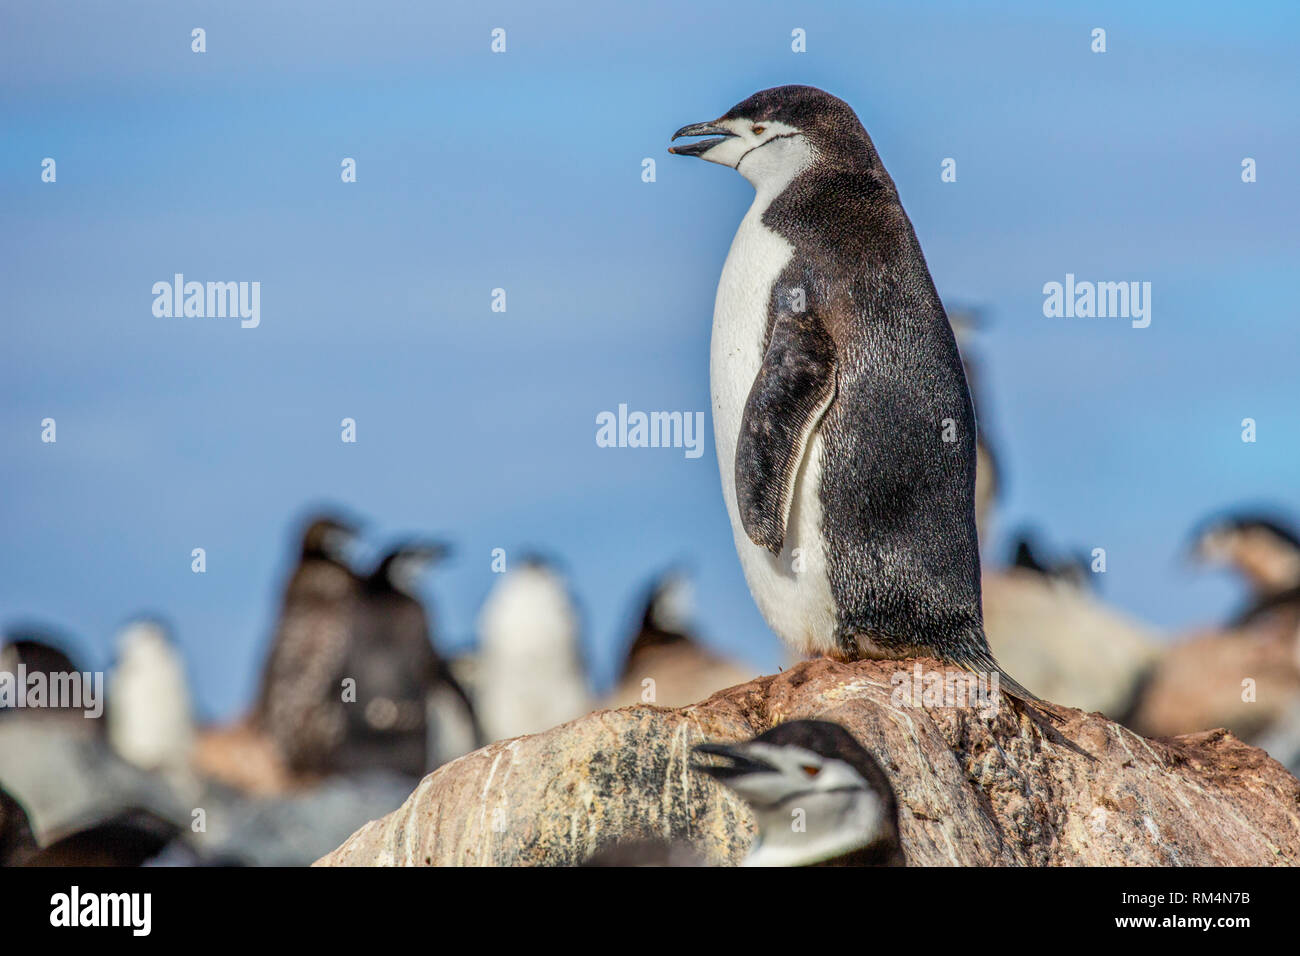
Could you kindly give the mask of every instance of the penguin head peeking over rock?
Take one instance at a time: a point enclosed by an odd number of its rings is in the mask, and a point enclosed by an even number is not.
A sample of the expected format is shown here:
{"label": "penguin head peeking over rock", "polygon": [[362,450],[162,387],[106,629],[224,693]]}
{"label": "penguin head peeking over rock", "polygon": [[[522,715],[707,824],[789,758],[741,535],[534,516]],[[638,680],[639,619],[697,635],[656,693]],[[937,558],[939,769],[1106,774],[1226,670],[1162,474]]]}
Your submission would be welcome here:
{"label": "penguin head peeking over rock", "polygon": [[744,866],[877,866],[906,865],[899,839],[897,799],[886,774],[872,755],[841,725],[816,719],[786,722],[747,742],[736,744],[705,743],[693,748],[698,761],[692,767],[714,778],[742,796],[755,812],[758,833]]}
{"label": "penguin head peeking over rock", "polygon": [[[735,744],[705,743],[694,747],[692,768],[721,782],[743,798],[755,814],[758,833],[742,866],[906,866],[899,836],[897,799],[888,778],[874,757],[840,724],[817,720],[798,720],[784,723],[751,740]],[[583,866],[707,866],[702,853],[683,842],[630,838],[600,850],[584,862]]]}

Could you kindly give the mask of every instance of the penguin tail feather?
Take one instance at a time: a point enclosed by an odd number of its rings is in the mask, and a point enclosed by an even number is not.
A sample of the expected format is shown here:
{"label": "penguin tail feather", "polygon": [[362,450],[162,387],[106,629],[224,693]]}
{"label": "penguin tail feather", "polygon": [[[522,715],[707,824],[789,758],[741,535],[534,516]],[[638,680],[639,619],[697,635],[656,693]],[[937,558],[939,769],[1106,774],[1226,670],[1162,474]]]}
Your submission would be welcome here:
{"label": "penguin tail feather", "polygon": [[1057,712],[1054,704],[1039,697],[1031,692],[1005,671],[988,650],[981,649],[969,651],[956,663],[964,669],[984,675],[996,674],[998,678],[999,691],[1019,701],[1029,709],[1046,717],[1054,722],[1064,721],[1064,715]]}

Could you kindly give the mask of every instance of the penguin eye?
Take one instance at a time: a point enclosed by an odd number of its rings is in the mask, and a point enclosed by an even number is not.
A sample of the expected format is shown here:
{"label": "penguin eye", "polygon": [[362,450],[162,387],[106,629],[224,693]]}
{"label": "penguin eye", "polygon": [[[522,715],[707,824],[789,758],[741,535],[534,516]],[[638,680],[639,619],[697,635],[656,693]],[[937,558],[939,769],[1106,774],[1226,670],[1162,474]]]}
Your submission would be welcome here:
{"label": "penguin eye", "polygon": [[752,132],[757,135],[761,134],[765,131],[765,127],[762,125],[756,125],[752,127]]}
{"label": "penguin eye", "polygon": [[800,768],[807,777],[811,778],[816,777],[819,773],[821,768],[818,766],[803,764]]}

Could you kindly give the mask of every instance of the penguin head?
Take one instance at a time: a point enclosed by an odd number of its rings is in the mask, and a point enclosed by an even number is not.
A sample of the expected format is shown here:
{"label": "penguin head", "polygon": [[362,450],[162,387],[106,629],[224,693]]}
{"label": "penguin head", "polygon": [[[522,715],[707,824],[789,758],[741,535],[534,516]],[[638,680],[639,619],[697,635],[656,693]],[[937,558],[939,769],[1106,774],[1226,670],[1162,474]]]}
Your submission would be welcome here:
{"label": "penguin head", "polygon": [[560,659],[577,652],[580,625],[578,612],[563,575],[555,564],[535,554],[523,558],[492,587],[479,613],[478,628],[482,649],[490,657],[520,661],[534,661],[538,659]]}
{"label": "penguin head", "polygon": [[864,145],[868,156],[874,157],[874,151],[862,125],[850,107],[841,100],[813,86],[782,86],[758,92],[736,105],[715,121],[685,125],[672,136],[673,140],[683,137],[710,137],[670,148],[670,152],[735,168],[758,189],[780,189],[813,162],[844,156],[861,160]]}
{"label": "penguin head", "polygon": [[342,564],[347,564],[348,552],[358,533],[357,524],[336,515],[321,515],[309,520],[302,535],[302,555],[303,559],[322,558]]}
{"label": "penguin head", "polygon": [[897,845],[897,801],[887,777],[875,759],[839,724],[815,720],[789,721],[750,741],[738,744],[702,744],[693,749],[696,756],[714,758],[714,762],[695,762],[692,767],[715,778],[745,799],[754,811],[759,833],[746,864],[792,866],[813,864],[868,847]]}
{"label": "penguin head", "polygon": [[31,629],[15,629],[5,634],[0,640],[0,671],[14,673],[21,663],[29,673],[38,671],[46,674],[79,672],[83,669],[69,654],[60,648],[60,639],[43,630]]}
{"label": "penguin head", "polygon": [[418,582],[428,569],[445,558],[450,552],[450,547],[442,542],[432,541],[408,541],[393,547],[381,560],[371,577],[402,593],[411,594],[417,589]]}
{"label": "penguin head", "polygon": [[139,617],[129,621],[121,630],[117,637],[116,648],[118,661],[122,664],[126,665],[158,657],[171,658],[175,652],[173,640],[165,625],[157,619],[149,617]]}
{"label": "penguin head", "polygon": [[690,631],[695,605],[693,584],[688,572],[679,568],[673,568],[661,575],[653,584],[643,618],[643,627],[651,627],[664,632],[685,634]]}
{"label": "penguin head", "polygon": [[1190,549],[1191,557],[1202,564],[1230,567],[1242,575],[1257,593],[1272,593],[1300,585],[1300,538],[1288,527],[1272,517],[1245,513],[1223,516],[1207,522],[1194,533]]}

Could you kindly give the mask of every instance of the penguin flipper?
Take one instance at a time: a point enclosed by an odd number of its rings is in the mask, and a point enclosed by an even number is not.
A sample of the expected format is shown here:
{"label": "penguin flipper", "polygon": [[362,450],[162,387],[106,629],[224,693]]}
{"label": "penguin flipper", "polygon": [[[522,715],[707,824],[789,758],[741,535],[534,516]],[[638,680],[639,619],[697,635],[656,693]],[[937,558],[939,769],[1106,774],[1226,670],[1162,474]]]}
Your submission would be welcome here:
{"label": "penguin flipper", "polygon": [[736,449],[734,466],[738,511],[746,533],[754,543],[779,555],[783,546],[796,476],[814,431],[835,395],[836,353],[834,342],[820,318],[811,309],[801,313],[784,312],[776,317],[764,359],[747,398]]}

